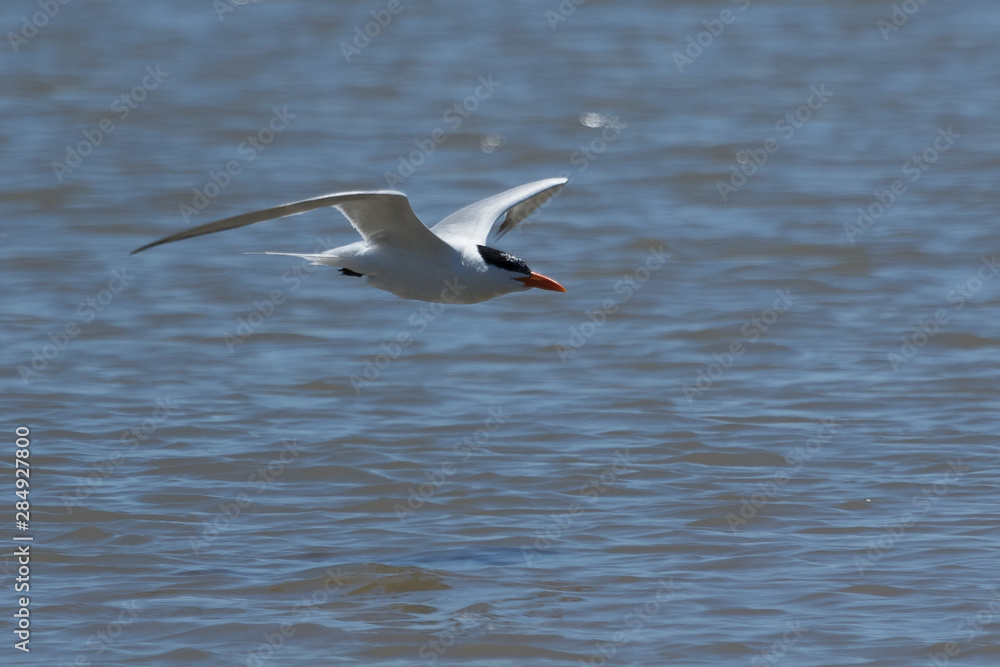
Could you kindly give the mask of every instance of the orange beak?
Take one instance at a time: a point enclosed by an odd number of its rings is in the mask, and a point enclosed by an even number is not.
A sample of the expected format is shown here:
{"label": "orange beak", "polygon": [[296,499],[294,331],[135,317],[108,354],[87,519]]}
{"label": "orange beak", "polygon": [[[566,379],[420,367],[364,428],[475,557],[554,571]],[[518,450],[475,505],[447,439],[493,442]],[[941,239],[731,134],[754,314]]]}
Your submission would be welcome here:
{"label": "orange beak", "polygon": [[530,288],[537,288],[545,290],[560,292],[566,292],[565,288],[557,282],[547,277],[532,271],[529,276],[516,279]]}

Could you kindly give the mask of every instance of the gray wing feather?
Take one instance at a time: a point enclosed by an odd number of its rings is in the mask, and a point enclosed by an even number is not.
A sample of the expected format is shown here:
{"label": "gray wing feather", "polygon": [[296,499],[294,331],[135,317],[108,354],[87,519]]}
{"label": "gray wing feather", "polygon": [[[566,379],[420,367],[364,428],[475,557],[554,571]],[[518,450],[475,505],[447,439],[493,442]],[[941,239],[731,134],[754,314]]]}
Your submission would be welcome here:
{"label": "gray wing feather", "polygon": [[334,207],[341,211],[366,242],[374,245],[385,244],[390,245],[395,244],[419,251],[440,250],[445,244],[432,233],[414,214],[405,195],[399,192],[387,191],[330,194],[231,217],[205,224],[164,237],[138,248],[129,254],[134,254],[159,245],[249,225],[259,222],[291,216],[326,207]]}
{"label": "gray wing feather", "polygon": [[[496,226],[494,238],[498,239],[512,229],[558,192],[568,179],[564,178],[552,178],[521,185],[465,207],[445,218],[430,230],[442,237],[460,237],[479,244],[484,244]],[[503,223],[495,225],[503,215]]]}

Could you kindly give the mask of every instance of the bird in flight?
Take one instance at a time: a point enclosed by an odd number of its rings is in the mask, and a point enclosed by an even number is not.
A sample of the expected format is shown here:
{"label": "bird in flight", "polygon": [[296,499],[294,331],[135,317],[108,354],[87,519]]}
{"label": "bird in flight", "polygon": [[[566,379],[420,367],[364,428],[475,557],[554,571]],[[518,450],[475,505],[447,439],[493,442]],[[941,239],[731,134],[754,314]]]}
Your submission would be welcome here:
{"label": "bird in flight", "polygon": [[558,282],[530,270],[524,260],[484,244],[491,236],[495,241],[512,229],[551,197],[567,182],[567,178],[552,178],[521,185],[464,207],[428,228],[415,215],[405,194],[394,191],[351,192],[330,194],[231,217],[172,234],[131,251],[133,255],[155,246],[333,206],[345,216],[364,240],[316,254],[267,252],[263,254],[302,257],[317,264],[338,267],[343,275],[362,278],[367,284],[405,299],[469,304],[482,302],[505,294],[535,288],[560,292],[567,291]]}

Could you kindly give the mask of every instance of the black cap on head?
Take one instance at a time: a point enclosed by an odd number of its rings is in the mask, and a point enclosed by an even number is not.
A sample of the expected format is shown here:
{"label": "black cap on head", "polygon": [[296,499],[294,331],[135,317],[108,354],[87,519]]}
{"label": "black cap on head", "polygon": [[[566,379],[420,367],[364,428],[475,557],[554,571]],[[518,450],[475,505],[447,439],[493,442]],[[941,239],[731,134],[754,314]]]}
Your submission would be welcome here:
{"label": "black cap on head", "polygon": [[526,275],[530,275],[531,271],[523,260],[507,253],[486,246],[478,245],[477,247],[481,256],[486,263],[490,265],[510,271]]}

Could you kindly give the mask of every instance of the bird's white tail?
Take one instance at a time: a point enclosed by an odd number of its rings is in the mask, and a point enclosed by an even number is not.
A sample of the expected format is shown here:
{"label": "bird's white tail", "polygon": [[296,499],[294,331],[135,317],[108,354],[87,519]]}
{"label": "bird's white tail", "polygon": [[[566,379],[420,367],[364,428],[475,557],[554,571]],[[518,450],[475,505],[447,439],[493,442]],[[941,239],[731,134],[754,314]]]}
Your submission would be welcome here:
{"label": "bird's white tail", "polygon": [[324,265],[338,267],[343,267],[343,258],[334,255],[318,254],[301,254],[295,253],[273,252],[268,251],[266,252],[251,252],[243,254],[259,254],[298,257],[309,260],[316,265]]}

